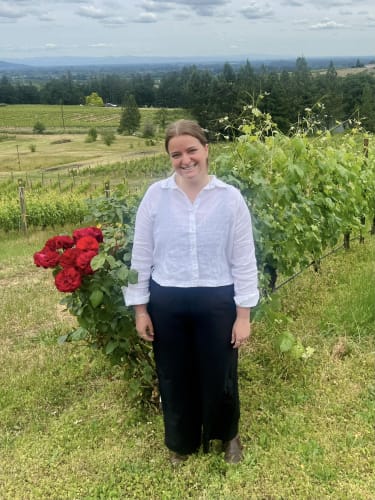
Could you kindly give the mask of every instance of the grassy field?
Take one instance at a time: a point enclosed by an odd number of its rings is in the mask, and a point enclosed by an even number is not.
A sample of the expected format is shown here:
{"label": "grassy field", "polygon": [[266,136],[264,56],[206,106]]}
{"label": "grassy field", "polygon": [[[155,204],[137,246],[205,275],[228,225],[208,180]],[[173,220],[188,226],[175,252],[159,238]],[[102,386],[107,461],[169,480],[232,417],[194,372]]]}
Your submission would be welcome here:
{"label": "grassy field", "polygon": [[[32,255],[52,233],[38,232],[25,237],[14,234],[0,239],[0,296],[2,307],[0,355],[0,498],[16,500],[49,499],[172,499],[227,500],[326,499],[369,500],[374,498],[374,324],[375,254],[373,240],[368,239],[365,245],[354,243],[348,252],[342,251],[323,261],[320,275],[308,269],[296,280],[281,289],[272,304],[280,303],[281,310],[271,309],[253,324],[253,340],[240,353],[240,386],[242,405],[241,433],[245,447],[245,461],[237,466],[229,466],[224,461],[217,442],[210,454],[193,456],[177,470],[171,467],[163,444],[162,417],[158,411],[143,411],[131,405],[120,370],[111,368],[100,354],[80,345],[57,345],[56,338],[69,329],[73,321],[59,306],[60,294],[54,289],[50,272],[33,267]],[[315,350],[307,360],[296,360],[276,350],[274,339],[286,329],[299,338],[304,346]]]}
{"label": "grassy field", "polygon": [[[34,126],[37,121],[41,122],[45,125],[46,129],[45,133],[85,133],[91,126],[99,129],[106,128],[116,130],[120,122],[121,107],[112,108],[72,105],[8,105],[0,107],[0,133],[5,133],[24,132],[31,133]],[[159,108],[141,108],[141,128],[145,122],[151,122],[157,125]],[[183,112],[177,109],[168,109],[166,117],[168,121],[172,121],[182,116]]]}
{"label": "grassy field", "polygon": [[[10,172],[21,176],[27,172],[54,169],[68,169],[72,167],[106,165],[157,154],[163,151],[162,137],[163,131],[158,119],[159,109],[141,109],[141,124],[138,133],[134,136],[124,136],[116,134],[120,120],[121,108],[73,106],[31,105],[11,105],[0,107],[0,177],[7,177]],[[153,123],[155,136],[153,141],[142,138],[142,131],[145,123]],[[165,118],[169,122],[185,116],[184,110],[168,109]],[[110,146],[106,145],[101,133],[109,130],[115,133],[115,140]],[[44,134],[32,134],[32,128],[37,121],[41,121],[46,127]],[[90,128],[96,128],[99,138],[94,142],[87,142],[87,133]]]}
{"label": "grassy field", "polygon": [[17,134],[8,136],[1,141],[0,156],[0,174],[7,176],[11,172],[17,175],[37,170],[65,169],[82,166],[93,166],[126,161],[148,155],[158,154],[162,152],[162,141],[157,141],[152,145],[143,138],[118,135],[111,146],[107,146],[99,135],[95,142],[89,143],[85,141],[86,136],[81,134],[72,134],[34,135]]}

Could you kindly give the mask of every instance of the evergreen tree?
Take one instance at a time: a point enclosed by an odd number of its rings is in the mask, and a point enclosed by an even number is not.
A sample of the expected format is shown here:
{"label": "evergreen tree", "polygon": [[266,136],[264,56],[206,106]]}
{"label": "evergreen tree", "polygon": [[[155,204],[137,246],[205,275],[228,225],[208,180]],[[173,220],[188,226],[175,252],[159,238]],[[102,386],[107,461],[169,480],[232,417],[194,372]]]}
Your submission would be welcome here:
{"label": "evergreen tree", "polygon": [[246,61],[245,65],[241,66],[238,71],[237,78],[238,93],[239,103],[242,106],[249,104],[254,100],[255,94],[259,94],[259,81],[249,61]]}
{"label": "evergreen tree", "polygon": [[371,132],[375,132],[375,85],[371,86],[369,82],[366,82],[363,88],[361,102],[359,109],[360,113],[360,117],[366,130]]}
{"label": "evergreen tree", "polygon": [[117,131],[121,134],[125,134],[130,135],[134,133],[138,128],[140,124],[141,117],[140,112],[135,99],[132,94],[126,96],[124,101],[122,115],[121,113],[120,124]]}
{"label": "evergreen tree", "polygon": [[332,61],[331,61],[325,75],[317,78],[317,82],[319,93],[322,97],[321,99],[325,106],[326,122],[326,127],[330,128],[334,125],[336,120],[342,121],[343,115],[343,98],[341,82],[342,80],[338,78],[337,72]]}

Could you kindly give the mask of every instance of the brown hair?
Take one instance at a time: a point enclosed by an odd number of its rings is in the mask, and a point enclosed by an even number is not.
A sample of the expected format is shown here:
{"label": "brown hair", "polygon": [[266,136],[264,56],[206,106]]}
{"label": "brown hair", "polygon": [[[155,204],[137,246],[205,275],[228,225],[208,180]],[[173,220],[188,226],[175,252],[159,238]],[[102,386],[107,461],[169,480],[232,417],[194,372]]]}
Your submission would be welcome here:
{"label": "brown hair", "polygon": [[197,139],[203,146],[207,145],[208,141],[204,131],[197,122],[192,120],[181,119],[172,123],[167,127],[165,135],[165,148],[168,153],[168,144],[172,138],[183,135],[188,135],[193,137]]}

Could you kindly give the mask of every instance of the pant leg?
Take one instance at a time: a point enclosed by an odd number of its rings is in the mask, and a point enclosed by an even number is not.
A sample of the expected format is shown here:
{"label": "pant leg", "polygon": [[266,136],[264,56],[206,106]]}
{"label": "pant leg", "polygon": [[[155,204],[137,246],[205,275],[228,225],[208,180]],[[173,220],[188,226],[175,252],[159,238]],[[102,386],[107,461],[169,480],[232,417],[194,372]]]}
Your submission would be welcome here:
{"label": "pant leg", "polygon": [[201,288],[196,291],[193,314],[194,335],[200,376],[200,384],[204,451],[208,451],[210,439],[218,439],[227,441],[237,436],[240,413],[237,370],[238,354],[238,349],[234,349],[231,343],[232,329],[236,316],[236,308],[233,298],[233,286],[212,288]]}
{"label": "pant leg", "polygon": [[186,295],[190,291],[182,288],[161,287],[151,280],[149,310],[153,323],[155,335],[153,346],[161,396],[165,431],[165,444],[170,450],[183,454],[189,454],[195,452],[200,447],[201,439],[202,420],[200,390],[200,377],[197,368],[197,356],[195,350],[193,331],[187,305]]}

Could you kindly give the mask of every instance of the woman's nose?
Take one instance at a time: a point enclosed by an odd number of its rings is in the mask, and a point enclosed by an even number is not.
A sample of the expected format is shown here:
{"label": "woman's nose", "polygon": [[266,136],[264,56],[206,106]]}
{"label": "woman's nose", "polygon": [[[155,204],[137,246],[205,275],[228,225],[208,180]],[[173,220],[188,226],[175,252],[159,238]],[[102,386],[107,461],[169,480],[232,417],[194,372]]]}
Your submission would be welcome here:
{"label": "woman's nose", "polygon": [[182,157],[182,162],[185,163],[189,163],[190,161],[190,157],[189,153],[183,153],[181,159]]}

